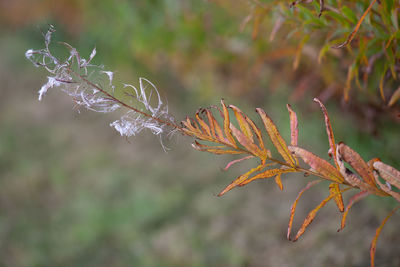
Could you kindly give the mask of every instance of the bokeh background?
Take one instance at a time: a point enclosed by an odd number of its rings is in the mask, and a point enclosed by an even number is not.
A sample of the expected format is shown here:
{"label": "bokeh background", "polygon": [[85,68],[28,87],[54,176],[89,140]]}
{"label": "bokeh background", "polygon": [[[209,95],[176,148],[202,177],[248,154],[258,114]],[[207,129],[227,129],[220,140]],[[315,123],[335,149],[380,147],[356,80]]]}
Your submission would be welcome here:
{"label": "bokeh background", "polygon": [[[354,206],[344,231],[337,234],[341,216],[332,203],[322,210],[302,238],[294,244],[285,239],[290,206],[300,189],[313,177],[283,176],[284,192],[280,191],[272,180],[257,181],[218,198],[216,194],[243,171],[252,166],[251,162],[235,166],[226,172],[221,170],[233,157],[211,155],[193,150],[190,145],[193,140],[177,135],[166,144],[171,150],[164,152],[157,138],[148,133],[126,140],[107,125],[118,116],[73,110],[72,100],[61,92],[51,90],[40,103],[37,99],[37,91],[46,79],[46,73],[34,67],[23,55],[27,49],[37,49],[43,46],[42,32],[52,23],[56,28],[55,40],[69,42],[86,56],[95,45],[98,52],[95,62],[118,72],[118,80],[137,85],[139,77],[146,77],[157,85],[178,120],[193,115],[197,108],[217,104],[221,98],[241,108],[256,120],[255,107],[263,107],[279,126],[284,136],[288,138],[288,115],[285,106],[289,101],[297,112],[300,122],[300,144],[320,155],[327,156],[328,143],[321,113],[312,100],[318,94],[306,88],[320,86],[311,78],[299,80],[303,69],[292,70],[293,56],[273,58],[275,49],[284,47],[291,40],[284,37],[269,41],[271,29],[264,25],[256,39],[252,37],[252,27],[243,27],[243,22],[251,11],[253,1],[129,0],[80,1],[76,0],[0,0],[0,266],[369,266],[369,245],[380,222],[395,204],[392,200],[370,197]],[[351,111],[340,105],[340,96],[330,96],[327,106],[337,139],[346,142],[367,159],[377,157],[398,168],[400,152],[399,123],[384,114],[377,120],[367,120],[370,109]],[[386,225],[378,243],[377,266],[400,266],[400,234],[397,213]],[[305,194],[297,210],[295,231],[308,212],[328,194],[326,182]],[[310,65],[317,64],[307,57],[300,64]]]}

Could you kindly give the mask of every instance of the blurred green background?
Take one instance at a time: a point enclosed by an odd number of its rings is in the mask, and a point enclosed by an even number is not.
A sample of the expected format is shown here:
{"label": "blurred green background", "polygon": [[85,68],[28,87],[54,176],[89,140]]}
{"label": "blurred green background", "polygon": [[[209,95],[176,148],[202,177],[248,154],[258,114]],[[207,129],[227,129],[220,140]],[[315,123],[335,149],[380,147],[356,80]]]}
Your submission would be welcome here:
{"label": "blurred green background", "polygon": [[[226,172],[221,170],[232,157],[211,155],[195,151],[190,147],[191,139],[176,135],[167,145],[172,149],[165,154],[156,137],[146,133],[127,140],[107,125],[118,115],[96,114],[88,111],[76,112],[69,97],[58,91],[50,91],[41,103],[37,99],[37,91],[46,79],[46,73],[33,67],[24,56],[25,50],[43,48],[43,38],[39,29],[46,31],[48,23],[56,26],[55,40],[68,42],[86,56],[95,45],[98,51],[95,62],[118,72],[118,80],[137,85],[139,77],[145,77],[157,85],[178,120],[193,115],[198,107],[217,104],[222,97],[228,102],[238,106],[255,119],[254,107],[262,107],[271,115],[285,137],[289,137],[286,104],[290,100],[300,119],[300,145],[326,157],[328,145],[321,113],[312,102],[313,94],[308,92],[294,102],[291,94],[296,81],[291,66],[293,57],[270,63],[265,56],[284,41],[268,42],[269,28],[264,28],[260,38],[252,41],[251,28],[240,29],[240,25],[250,11],[252,1],[137,0],[93,1],[64,0],[56,1],[0,0],[0,266],[369,266],[369,245],[380,222],[395,203],[388,199],[370,197],[354,206],[344,232],[336,233],[340,220],[340,214],[332,203],[322,210],[303,237],[294,244],[285,239],[290,206],[298,191],[313,177],[283,176],[284,192],[280,192],[273,181],[257,181],[219,198],[215,195],[226,185],[249,167],[252,163],[243,163]],[[350,114],[333,101],[327,103],[337,140],[345,141],[367,159],[377,157],[398,168],[400,152],[399,124],[384,116],[378,121],[361,121],[355,110]],[[377,266],[400,266],[399,214],[393,216],[382,232],[377,251]],[[305,194],[298,208],[295,223],[295,231],[308,211],[328,195],[326,182]]]}

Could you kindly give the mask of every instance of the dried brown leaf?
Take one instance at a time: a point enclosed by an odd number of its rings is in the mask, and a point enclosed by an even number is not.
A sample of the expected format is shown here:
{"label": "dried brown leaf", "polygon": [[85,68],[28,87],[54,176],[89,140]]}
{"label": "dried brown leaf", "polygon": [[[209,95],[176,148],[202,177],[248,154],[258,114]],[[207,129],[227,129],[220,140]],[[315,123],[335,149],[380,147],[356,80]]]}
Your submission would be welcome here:
{"label": "dried brown leaf", "polygon": [[374,179],[373,170],[361,157],[359,154],[348,146],[341,142],[338,145],[337,153],[339,154],[340,158],[349,164],[361,177],[365,182],[373,187],[376,187]]}
{"label": "dried brown leaf", "polygon": [[313,180],[315,181],[308,182],[306,186],[298,193],[298,195],[295,200],[291,206],[290,216],[287,233],[287,239],[290,240],[292,240],[291,239],[290,235],[294,217],[297,205],[299,200],[304,192],[311,188],[313,186],[322,181],[320,180]]}
{"label": "dried brown leaf", "polygon": [[326,161],[325,160],[306,150],[298,147],[290,146],[289,147],[290,151],[296,155],[298,157],[302,158],[305,163],[307,164],[314,170],[325,178],[331,181],[338,183],[343,183],[344,179],[338,170]]}
{"label": "dried brown leaf", "polygon": [[379,161],[375,161],[373,164],[374,169],[378,172],[381,177],[392,185],[393,185],[400,189],[400,171],[396,169],[389,165],[382,163],[384,162]]}
{"label": "dried brown leaf", "polygon": [[333,132],[329,117],[326,109],[322,102],[317,98],[312,99],[319,104],[324,116],[324,117],[326,128],[327,133],[330,146],[330,150],[332,154],[335,164],[336,168],[339,169],[339,167],[338,163],[336,159],[336,146]]}
{"label": "dried brown leaf", "polygon": [[[305,231],[307,227],[311,224],[315,217],[318,211],[327,204],[330,200],[336,196],[335,194],[331,194],[326,198],[315,208],[307,215],[302,225],[298,231],[295,237],[292,241],[294,242],[298,240],[298,239]],[[345,188],[347,189],[340,190],[339,193],[342,193],[352,188]]]}

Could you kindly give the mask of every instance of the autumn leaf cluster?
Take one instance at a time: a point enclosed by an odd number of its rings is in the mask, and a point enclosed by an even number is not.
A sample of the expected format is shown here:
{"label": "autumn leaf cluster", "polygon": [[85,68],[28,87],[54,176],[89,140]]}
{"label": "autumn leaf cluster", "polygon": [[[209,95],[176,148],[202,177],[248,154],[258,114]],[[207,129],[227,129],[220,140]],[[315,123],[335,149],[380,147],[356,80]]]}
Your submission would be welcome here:
{"label": "autumn leaf cluster", "polygon": [[[336,143],[327,110],[320,100],[315,98],[314,101],[319,104],[323,113],[330,147],[329,154],[333,160],[334,165],[304,148],[298,147],[298,137],[299,133],[297,116],[290,105],[286,105],[290,116],[291,139],[290,146],[286,143],[275,124],[262,108],[255,109],[263,123],[269,139],[280,156],[279,158],[272,156],[272,152],[267,148],[263,139],[263,133],[250,118],[234,105],[227,105],[221,100],[221,109],[215,107],[197,110],[194,119],[187,118],[182,122],[183,126],[182,130],[185,134],[196,138],[192,146],[198,150],[220,155],[225,154],[239,155],[242,157],[228,163],[226,169],[235,164],[247,159],[254,159],[258,160],[258,165],[235,179],[217,195],[221,196],[236,187],[244,186],[257,179],[274,178],[281,191],[283,187],[281,177],[284,173],[301,173],[315,176],[320,179],[311,181],[299,193],[291,208],[287,236],[289,240],[296,241],[300,237],[315,218],[319,210],[332,200],[336,203],[337,208],[343,214],[339,231],[345,227],[346,219],[350,209],[354,203],[369,195],[375,195],[383,197],[392,197],[400,203],[400,171],[382,162],[377,157],[366,162],[359,154],[343,142]],[[310,211],[294,238],[291,237],[292,225],[298,201],[304,192],[322,180],[329,180],[329,194],[317,207]],[[374,258],[377,239],[383,226],[387,222],[386,218],[378,229],[375,237],[371,244],[370,252],[371,256],[371,265],[374,266]],[[358,190],[345,207],[341,194],[352,189]],[[213,109],[222,122],[220,124],[213,113]],[[234,124],[230,112],[235,119],[238,129]],[[303,161],[308,168],[301,165],[299,159]],[[388,215],[389,217],[393,214],[398,207]]]}

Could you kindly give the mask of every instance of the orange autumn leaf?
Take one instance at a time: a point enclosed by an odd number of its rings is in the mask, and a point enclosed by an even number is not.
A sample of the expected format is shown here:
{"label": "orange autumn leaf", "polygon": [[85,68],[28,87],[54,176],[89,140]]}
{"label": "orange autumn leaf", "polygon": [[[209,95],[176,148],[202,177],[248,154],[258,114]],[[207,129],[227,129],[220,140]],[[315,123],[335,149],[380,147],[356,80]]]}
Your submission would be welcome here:
{"label": "orange autumn leaf", "polygon": [[246,117],[240,109],[233,105],[229,105],[229,109],[230,107],[234,112],[236,118],[239,125],[240,129],[244,135],[250,139],[252,142],[253,140],[253,134],[250,126],[247,121],[245,117]]}
{"label": "orange autumn leaf", "polygon": [[256,110],[260,116],[263,122],[267,132],[272,142],[278,151],[280,155],[284,158],[284,160],[292,166],[296,166],[296,162],[292,155],[291,154],[286,144],[286,143],[280,134],[277,128],[269,116],[262,109],[258,108]]}
{"label": "orange autumn leaf", "polygon": [[307,183],[306,187],[303,188],[298,194],[298,195],[295,200],[291,206],[290,213],[290,217],[288,225],[287,235],[287,239],[290,240],[291,240],[290,234],[291,232],[293,221],[295,213],[299,199],[300,199],[304,192],[311,188],[313,186],[322,181],[320,180],[316,180]]}
{"label": "orange autumn leaf", "polygon": [[370,192],[366,191],[362,191],[353,196],[349,199],[349,202],[342,216],[341,225],[340,229],[338,229],[338,232],[342,230],[345,227],[347,216],[353,204],[357,202],[370,194]]}
{"label": "orange autumn leaf", "polygon": [[263,156],[262,151],[254,144],[253,140],[244,134],[234,126],[231,123],[230,127],[233,135],[243,147],[244,147],[252,154],[256,156],[261,157]]}
{"label": "orange autumn leaf", "polygon": [[296,172],[296,170],[294,169],[286,169],[280,168],[282,169],[269,169],[254,176],[244,181],[239,184],[241,186],[245,185],[257,179],[270,178],[283,173]]}
{"label": "orange autumn leaf", "polygon": [[[336,196],[335,194],[331,194],[326,198],[315,208],[311,211],[309,213],[304,220],[302,225],[298,231],[295,237],[292,241],[294,242],[297,241],[300,236],[304,234],[304,233],[307,228],[312,222],[320,209],[326,205],[330,200]],[[345,188],[347,189],[340,190],[339,193],[342,193],[352,188]]]}
{"label": "orange autumn leaf", "polygon": [[231,122],[230,124],[229,112],[228,109],[224,103],[222,99],[221,102],[221,104],[223,108],[224,126],[223,128],[224,128],[225,135],[227,138],[230,144],[236,148],[237,148],[236,142],[235,141],[232,135],[230,126]]}
{"label": "orange autumn leaf", "polygon": [[375,259],[376,245],[381,231],[386,223],[389,219],[400,207],[400,206],[398,206],[392,210],[386,217],[382,222],[381,225],[377,228],[375,236],[372,242],[371,243],[370,251],[371,267],[374,267],[375,265]]}
{"label": "orange autumn leaf", "polygon": [[329,190],[331,195],[334,195],[334,199],[337,206],[340,212],[342,212],[344,211],[344,207],[342,195],[340,192],[340,188],[338,183],[331,183],[329,186]]}
{"label": "orange autumn leaf", "polygon": [[218,195],[218,196],[222,196],[223,195],[234,188],[235,187],[239,185],[243,182],[253,173],[259,171],[265,167],[265,166],[261,164],[255,168],[253,168],[249,171],[244,174],[241,175],[233,181],[221,191]]}
{"label": "orange autumn leaf", "polygon": [[276,175],[274,179],[276,184],[277,184],[280,190],[283,191],[283,186],[281,178],[281,173],[277,175]]}

